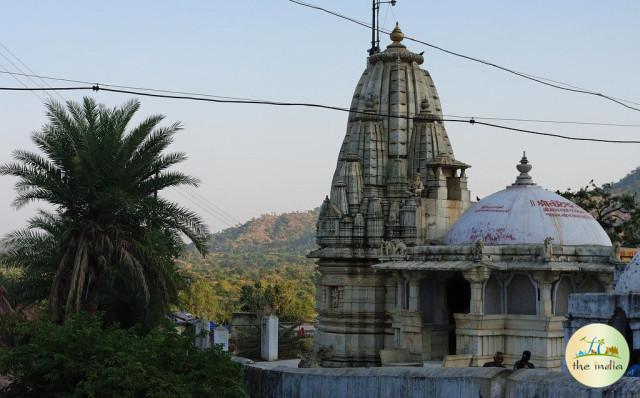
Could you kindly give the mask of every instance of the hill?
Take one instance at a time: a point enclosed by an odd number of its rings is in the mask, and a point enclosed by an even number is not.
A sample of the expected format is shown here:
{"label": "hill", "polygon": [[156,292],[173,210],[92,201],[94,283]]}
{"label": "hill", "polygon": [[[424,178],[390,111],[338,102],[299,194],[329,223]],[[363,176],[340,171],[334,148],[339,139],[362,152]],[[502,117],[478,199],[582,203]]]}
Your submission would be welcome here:
{"label": "hill", "polygon": [[194,281],[201,280],[211,287],[214,298],[199,300],[206,303],[200,309],[186,302],[197,302],[204,293],[192,290],[183,292],[183,308],[196,314],[205,310],[211,315],[209,319],[230,320],[232,312],[243,309],[243,299],[250,291],[252,295],[261,294],[267,299],[276,300],[284,317],[309,320],[314,317],[316,272],[313,260],[305,257],[315,247],[315,227],[319,209],[314,210],[279,214],[266,214],[242,224],[211,235],[209,242],[209,254],[203,258],[192,247],[177,263]]}
{"label": "hill", "polygon": [[617,182],[613,183],[612,186],[614,190],[619,191],[631,193],[635,193],[640,198],[640,167],[639,167],[629,173],[624,177]]}
{"label": "hill", "polygon": [[265,214],[258,218],[254,218],[239,226],[226,229],[211,236],[209,247],[212,252],[223,252],[253,250],[267,251],[272,250],[282,250],[290,252],[307,252],[315,248],[315,226],[319,209],[309,211],[285,213],[279,215],[273,214]]}

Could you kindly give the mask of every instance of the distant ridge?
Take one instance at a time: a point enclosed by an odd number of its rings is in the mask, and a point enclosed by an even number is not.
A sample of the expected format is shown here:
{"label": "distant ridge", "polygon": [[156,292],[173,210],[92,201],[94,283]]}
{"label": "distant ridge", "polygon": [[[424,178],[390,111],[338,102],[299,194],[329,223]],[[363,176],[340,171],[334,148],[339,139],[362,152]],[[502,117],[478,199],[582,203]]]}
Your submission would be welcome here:
{"label": "distant ridge", "polygon": [[615,191],[625,192],[633,194],[634,192],[640,199],[640,167],[639,167],[629,173],[624,177],[617,182],[613,183],[612,186]]}
{"label": "distant ridge", "polygon": [[315,248],[315,225],[317,220],[319,209],[279,214],[265,214],[257,218],[253,218],[241,225],[229,228],[211,235],[209,243],[210,252],[224,252],[262,249],[263,250],[279,250],[292,252],[309,251]]}

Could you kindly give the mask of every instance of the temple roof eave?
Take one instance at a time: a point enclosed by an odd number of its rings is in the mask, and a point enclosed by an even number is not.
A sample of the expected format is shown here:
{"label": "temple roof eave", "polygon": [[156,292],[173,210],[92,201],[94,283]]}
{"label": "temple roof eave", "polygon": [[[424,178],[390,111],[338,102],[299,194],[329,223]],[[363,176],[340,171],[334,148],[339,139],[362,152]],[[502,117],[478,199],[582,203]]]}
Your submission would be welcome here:
{"label": "temple roof eave", "polygon": [[464,271],[483,266],[493,271],[509,272],[522,271],[545,271],[568,272],[612,272],[615,266],[607,262],[589,263],[591,262],[565,262],[557,261],[541,263],[533,261],[513,262],[493,262],[466,260],[458,261],[390,261],[372,265],[372,268],[380,270],[395,271]]}

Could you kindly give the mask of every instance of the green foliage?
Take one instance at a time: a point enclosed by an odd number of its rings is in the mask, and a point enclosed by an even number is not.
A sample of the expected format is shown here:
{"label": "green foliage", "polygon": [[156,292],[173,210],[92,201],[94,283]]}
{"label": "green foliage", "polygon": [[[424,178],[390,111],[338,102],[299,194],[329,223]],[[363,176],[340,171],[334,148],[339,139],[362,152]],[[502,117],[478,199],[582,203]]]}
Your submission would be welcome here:
{"label": "green foliage", "polygon": [[154,313],[156,318],[169,303],[175,300],[178,279],[173,259],[183,251],[182,235],[187,236],[202,254],[206,251],[207,230],[198,215],[158,196],[163,189],[184,185],[197,185],[197,179],[169,169],[187,158],[184,153],[164,153],[181,127],[177,122],[167,127],[158,127],[164,116],[150,116],[137,126],[128,130],[128,124],[140,107],[139,101],[131,101],[118,108],[109,109],[86,97],[82,103],[67,102],[66,107],[52,100],[46,104],[48,122],[31,138],[42,154],[17,149],[13,155],[16,162],[0,166],[0,175],[17,176],[15,205],[19,207],[33,201],[45,201],[56,208],[52,213],[41,213],[29,221],[26,229],[10,234],[6,240],[9,263],[24,269],[23,291],[29,292],[21,300],[32,301],[48,297],[51,310],[56,319],[62,320],[69,314],[83,310],[95,313],[98,309],[106,311],[107,319],[125,323],[147,321]]}
{"label": "green foliage", "polygon": [[592,180],[588,185],[576,191],[569,190],[557,193],[572,201],[582,208],[590,213],[601,225],[607,233],[613,242],[620,242],[623,246],[632,247],[640,246],[640,206],[634,194],[619,192],[615,192],[612,188],[611,184],[605,184],[599,187]]}
{"label": "green foliage", "polygon": [[277,215],[267,214],[243,224],[212,235],[209,241],[210,252],[204,259],[191,251],[185,253],[179,262],[181,268],[207,281],[212,287],[216,298],[217,316],[210,319],[220,322],[229,322],[233,312],[243,310],[276,313],[285,321],[312,321],[315,316],[315,284],[316,272],[313,260],[306,258],[307,254],[315,248],[315,225],[318,213],[318,208],[312,211],[288,213]]}
{"label": "green foliage", "polygon": [[187,311],[197,317],[213,320],[219,319],[221,314],[218,308],[218,299],[211,283],[202,278],[197,278],[184,290],[179,292],[178,299],[180,309]]}
{"label": "green foliage", "polygon": [[183,397],[244,397],[240,367],[231,361],[228,355],[216,348],[200,351],[193,346],[193,336],[180,336],[171,325],[154,329],[144,335],[140,335],[131,330],[103,326],[99,318],[81,313],[70,318],[62,326],[44,321],[22,322],[12,317],[3,319],[0,325],[0,335],[10,334],[19,337],[14,346],[0,350],[0,373],[13,375],[14,381],[0,393],[4,397]]}
{"label": "green foliage", "polygon": [[312,319],[314,315],[314,304],[313,295],[305,291],[298,288],[297,283],[290,279],[273,279],[265,282],[257,281],[252,285],[249,284],[242,286],[239,301],[241,311],[258,313],[259,317],[263,314],[273,314],[278,315],[283,322],[299,322],[308,321]]}

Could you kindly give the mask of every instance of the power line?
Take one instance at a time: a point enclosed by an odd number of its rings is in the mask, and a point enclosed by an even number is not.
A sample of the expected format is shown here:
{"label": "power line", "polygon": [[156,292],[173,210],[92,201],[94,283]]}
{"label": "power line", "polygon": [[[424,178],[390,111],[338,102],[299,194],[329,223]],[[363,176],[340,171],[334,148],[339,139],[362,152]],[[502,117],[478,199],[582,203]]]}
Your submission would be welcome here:
{"label": "power line", "polygon": [[189,187],[183,188],[189,193],[198,197],[207,203],[235,224],[241,224],[242,222],[240,221],[230,213],[220,207],[205,196],[201,194],[195,190]]}
{"label": "power line", "polygon": [[190,196],[195,200],[199,201],[200,204],[206,207],[213,212],[219,215],[219,217],[225,220],[225,222],[232,226],[238,224],[242,223],[236,219],[227,212],[208,199],[204,196],[198,193],[194,190],[183,187],[178,187],[181,191]]}
{"label": "power line", "polygon": [[217,214],[213,212],[209,209],[196,202],[188,196],[181,190],[174,191],[180,195],[180,196],[191,204],[199,208],[207,213],[214,218],[217,222],[221,223],[225,227],[233,227],[233,224],[231,224],[227,221],[222,218]]}
{"label": "power line", "polygon": [[628,124],[604,122],[571,121],[565,120],[556,120],[534,119],[517,118],[501,117],[488,117],[466,116],[452,115],[446,114],[442,116],[451,117],[465,119],[488,120],[505,121],[509,121],[533,123],[563,124],[580,125],[602,126],[617,127],[628,127],[639,128],[640,124]]}
{"label": "power line", "polygon": [[[174,99],[207,102],[237,104],[245,104],[279,106],[305,107],[331,110],[349,113],[400,119],[416,119],[416,117],[378,113],[363,111],[341,107],[311,103],[295,102],[282,102],[263,100],[243,100],[216,98],[206,98],[194,96],[171,95],[101,87],[97,84],[90,87],[21,88],[17,87],[0,87],[0,91],[6,90],[19,91],[78,90],[85,90],[102,91],[142,96],[158,98]],[[632,144],[640,144],[640,141],[632,140],[613,140],[593,138],[568,136],[554,133],[550,133],[512,127],[484,122],[473,119],[466,120],[456,119],[445,119],[434,115],[432,120],[440,122],[451,122],[477,124],[515,132],[579,141],[587,141],[605,143]]]}
{"label": "power line", "polygon": [[91,85],[98,84],[103,86],[126,89],[140,90],[154,92],[199,96],[206,97],[238,100],[253,101],[254,99],[216,95],[212,94],[194,92],[176,91],[172,90],[148,88],[139,86],[121,85],[106,83],[102,83],[79,80],[57,77],[46,76],[33,74],[18,73],[4,70],[6,71],[0,71],[0,73],[13,75],[37,77],[43,79],[72,83],[85,84]]}
{"label": "power line", "polygon": [[[631,101],[617,98],[587,89],[582,89],[566,83],[560,82],[545,78],[541,78],[487,61],[460,53],[452,51],[436,45],[405,35],[404,39],[422,44],[448,54],[479,63],[496,68],[514,75],[551,87],[566,91],[595,96],[605,99],[632,110],[640,112],[640,108],[633,107],[624,102],[632,103],[637,105],[638,103]],[[371,25],[328,9],[309,3],[297,0],[288,0],[291,2],[306,7],[318,10],[365,27],[371,29]],[[390,33],[390,31],[380,28],[379,30],[385,33]]]}
{"label": "power line", "polygon": [[[26,69],[29,72],[35,76],[35,72],[14,53],[5,45],[0,41],[0,47],[4,48],[4,50]],[[6,57],[0,52],[0,54],[6,59],[20,72],[25,73],[21,68],[14,64],[11,60]],[[39,79],[45,86],[52,87],[44,79],[40,78]],[[38,83],[33,80],[32,76],[24,75],[32,82],[37,85]],[[56,91],[55,92],[63,101],[67,100],[61,94]]]}
{"label": "power line", "polygon": [[[5,72],[7,73],[15,80],[26,89],[25,90],[25,91],[29,91],[26,88],[28,87],[25,83],[20,80],[14,75],[7,70],[5,66],[1,63],[0,64],[0,73]],[[39,99],[40,101],[44,102],[44,99],[34,91],[31,91],[33,95]]]}
{"label": "power line", "polygon": [[[57,81],[83,84],[104,86],[109,87],[138,90],[161,93],[177,94],[193,96],[250,101],[263,101],[260,99],[256,99],[241,97],[224,96],[207,93],[180,91],[163,89],[159,89],[137,86],[112,84],[110,83],[98,83],[87,81],[33,74],[18,73],[10,71],[0,71],[1,74],[36,77],[36,78]],[[627,124],[607,122],[571,121],[565,120],[552,120],[530,119],[508,117],[466,116],[443,114],[443,116],[457,118],[483,120],[512,121],[522,122],[541,123],[566,124],[585,125],[620,127],[640,127],[640,124]]]}

